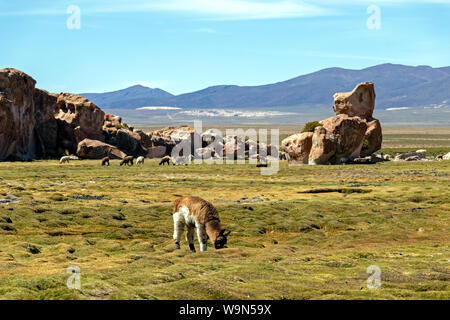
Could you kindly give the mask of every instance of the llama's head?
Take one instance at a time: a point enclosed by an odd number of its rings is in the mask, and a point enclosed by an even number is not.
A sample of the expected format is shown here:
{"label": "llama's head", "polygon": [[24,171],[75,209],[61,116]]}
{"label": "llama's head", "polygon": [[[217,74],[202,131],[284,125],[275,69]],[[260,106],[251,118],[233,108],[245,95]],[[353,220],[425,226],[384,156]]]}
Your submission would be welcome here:
{"label": "llama's head", "polygon": [[229,231],[225,233],[225,229],[221,229],[219,233],[219,234],[214,242],[214,245],[215,249],[220,249],[224,248],[227,243],[227,237],[230,233],[230,231]]}

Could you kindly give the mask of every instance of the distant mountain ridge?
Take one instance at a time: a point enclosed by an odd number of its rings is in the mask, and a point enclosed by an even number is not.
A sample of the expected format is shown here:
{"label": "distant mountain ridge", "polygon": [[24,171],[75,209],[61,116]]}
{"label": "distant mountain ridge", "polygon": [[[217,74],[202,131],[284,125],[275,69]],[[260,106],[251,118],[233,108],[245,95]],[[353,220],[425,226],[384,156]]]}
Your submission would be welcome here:
{"label": "distant mountain ridge", "polygon": [[173,95],[163,90],[157,88],[155,89],[150,88],[140,85],[136,85],[128,88],[116,91],[104,93],[86,93],[81,95],[90,100],[99,106],[104,108],[108,108],[112,109],[116,108],[131,109],[135,109],[140,106],[143,106],[150,102],[151,103],[164,100],[165,99],[173,97]]}
{"label": "distant mountain ridge", "polygon": [[450,105],[450,67],[434,68],[427,66],[409,66],[394,64],[384,64],[359,70],[354,70],[339,68],[329,68],[281,82],[259,86],[242,86],[228,85],[214,86],[198,91],[175,96],[160,89],[153,89],[137,86],[114,92],[99,94],[81,94],[103,108],[108,109],[134,109],[146,106],[169,106],[190,109],[195,108],[199,109],[262,108],[288,107],[303,105],[325,105],[330,106],[333,102],[333,94],[337,92],[350,91],[360,82],[369,81],[374,82],[377,95],[377,108],[385,109],[395,107],[416,107]]}

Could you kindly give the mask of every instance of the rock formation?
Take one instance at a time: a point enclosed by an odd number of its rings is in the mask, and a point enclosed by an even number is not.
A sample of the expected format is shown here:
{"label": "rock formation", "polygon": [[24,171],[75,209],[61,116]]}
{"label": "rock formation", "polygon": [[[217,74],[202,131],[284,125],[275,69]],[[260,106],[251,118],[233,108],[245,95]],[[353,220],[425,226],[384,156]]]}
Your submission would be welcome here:
{"label": "rock formation", "polygon": [[89,159],[101,159],[108,155],[112,159],[122,159],[127,156],[127,155],[116,147],[97,140],[85,139],[79,143],[77,149],[77,155],[82,158]]}
{"label": "rock formation", "polygon": [[290,163],[295,164],[308,164],[311,150],[312,146],[312,140],[314,133],[310,132],[304,132],[306,133],[297,134],[289,137],[282,141],[282,147],[289,156]]}
{"label": "rock formation", "polygon": [[0,159],[22,159],[26,160],[34,157],[36,150],[35,124],[36,126],[34,98],[34,87],[36,82],[33,78],[18,70],[8,68],[0,70]]}
{"label": "rock formation", "polygon": [[427,151],[425,150],[416,150],[418,151],[407,152],[399,154],[394,158],[394,161],[417,161],[426,160],[426,155]]}
{"label": "rock formation", "polygon": [[334,106],[333,108],[336,115],[345,114],[352,117],[356,116],[366,118],[371,118],[373,114],[375,103],[376,96],[374,88],[374,84],[370,82],[365,82],[359,84],[352,92],[338,93],[334,94]]}
{"label": "rock formation", "polygon": [[28,160],[42,158],[57,158],[67,151],[75,153],[84,158],[98,158],[98,154],[104,152],[107,148],[111,148],[117,156],[128,155],[138,156],[147,154],[147,147],[153,147],[149,137],[142,133],[135,132],[127,126],[122,124],[122,119],[114,115],[106,114],[98,107],[90,101],[81,96],[67,93],[55,94],[35,88],[36,81],[25,73],[15,69],[9,68],[0,70],[0,160]]}
{"label": "rock formation", "polygon": [[314,133],[310,132],[294,135],[283,140],[282,144],[284,151],[288,153],[290,159],[290,163],[297,164],[335,164],[344,163],[357,158],[369,156],[380,149],[382,144],[382,129],[379,121],[373,118],[373,114],[376,96],[373,83],[366,82],[358,85],[353,91],[345,93],[338,93],[334,95],[335,102],[333,108],[336,116],[320,121],[322,126],[316,127]]}
{"label": "rock formation", "polygon": [[[174,147],[182,141],[191,147],[191,154],[196,155],[209,154],[211,143],[215,142],[217,148],[223,150],[223,155],[236,158],[240,155],[248,156],[258,154],[267,147],[267,155],[271,155],[270,147],[262,143],[233,136],[226,136],[220,141],[215,141],[219,136],[210,129],[200,137],[190,126],[170,127],[147,133],[129,127],[123,123],[121,117],[106,113],[90,101],[81,96],[67,93],[54,94],[34,87],[37,81],[17,69],[0,69],[0,160],[26,160],[42,158],[57,158],[66,152],[75,153],[81,158],[98,159],[103,157],[109,152],[114,157],[134,156],[161,157],[171,154]],[[381,148],[382,132],[380,122],[372,117],[375,104],[374,84],[366,82],[359,85],[350,93],[336,93],[334,108],[336,116],[322,121],[315,131],[294,135],[284,140],[282,144],[292,163],[303,164],[316,164],[339,163],[362,157],[369,156]],[[196,140],[201,142],[201,148],[195,145]],[[272,156],[277,156],[279,150],[275,150]]]}

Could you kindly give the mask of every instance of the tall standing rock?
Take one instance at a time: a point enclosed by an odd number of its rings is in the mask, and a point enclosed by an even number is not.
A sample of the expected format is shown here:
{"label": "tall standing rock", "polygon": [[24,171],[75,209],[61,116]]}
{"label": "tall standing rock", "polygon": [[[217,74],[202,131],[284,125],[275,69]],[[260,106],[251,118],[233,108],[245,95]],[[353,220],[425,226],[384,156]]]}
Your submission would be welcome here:
{"label": "tall standing rock", "polygon": [[382,129],[379,121],[373,118],[376,94],[375,93],[374,84],[370,82],[366,82],[358,84],[352,92],[336,93],[334,96],[334,109],[336,116],[326,119],[320,122],[322,126],[316,128],[314,133],[311,138],[312,144],[309,152],[305,146],[306,140],[299,135],[289,137],[283,141],[283,147],[289,154],[293,163],[304,160],[307,156],[309,164],[336,164],[343,163],[361,156],[367,156],[372,154],[380,149],[382,145]]}
{"label": "tall standing rock", "polygon": [[382,129],[380,122],[376,119],[367,121],[367,130],[365,134],[365,143],[361,151],[361,157],[365,157],[370,155],[381,149],[383,140]]}
{"label": "tall standing rock", "polygon": [[25,160],[32,159],[35,155],[35,122],[34,89],[36,81],[32,78],[19,70],[9,68],[0,70],[0,160],[8,159],[13,160]]}
{"label": "tall standing rock", "polygon": [[324,164],[328,164],[330,159],[333,157],[336,152],[336,145],[332,135],[330,135],[324,127],[316,127],[314,134],[312,138],[312,146],[311,151],[309,155],[309,164],[312,165]]}

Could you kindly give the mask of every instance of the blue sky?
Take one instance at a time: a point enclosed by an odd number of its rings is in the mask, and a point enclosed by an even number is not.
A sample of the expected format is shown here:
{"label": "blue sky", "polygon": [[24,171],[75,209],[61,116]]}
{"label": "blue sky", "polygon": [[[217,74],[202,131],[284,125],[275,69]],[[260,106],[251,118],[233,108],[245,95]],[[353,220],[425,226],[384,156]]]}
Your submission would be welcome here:
{"label": "blue sky", "polygon": [[[0,51],[0,68],[13,67],[25,71],[38,81],[38,87],[54,92],[102,92],[116,90],[139,83],[153,87],[159,87],[176,95],[220,84],[257,85],[281,81],[328,67],[340,67],[358,69],[387,62],[413,65],[450,66],[450,0],[384,0],[380,1],[322,0],[317,1],[277,0],[92,0],[0,0],[0,33],[2,45]],[[68,29],[67,20],[71,15],[66,10],[71,4],[81,8],[81,29]],[[381,29],[369,29],[366,24],[371,14],[367,14],[367,8],[373,5],[379,6],[381,15]]]}

